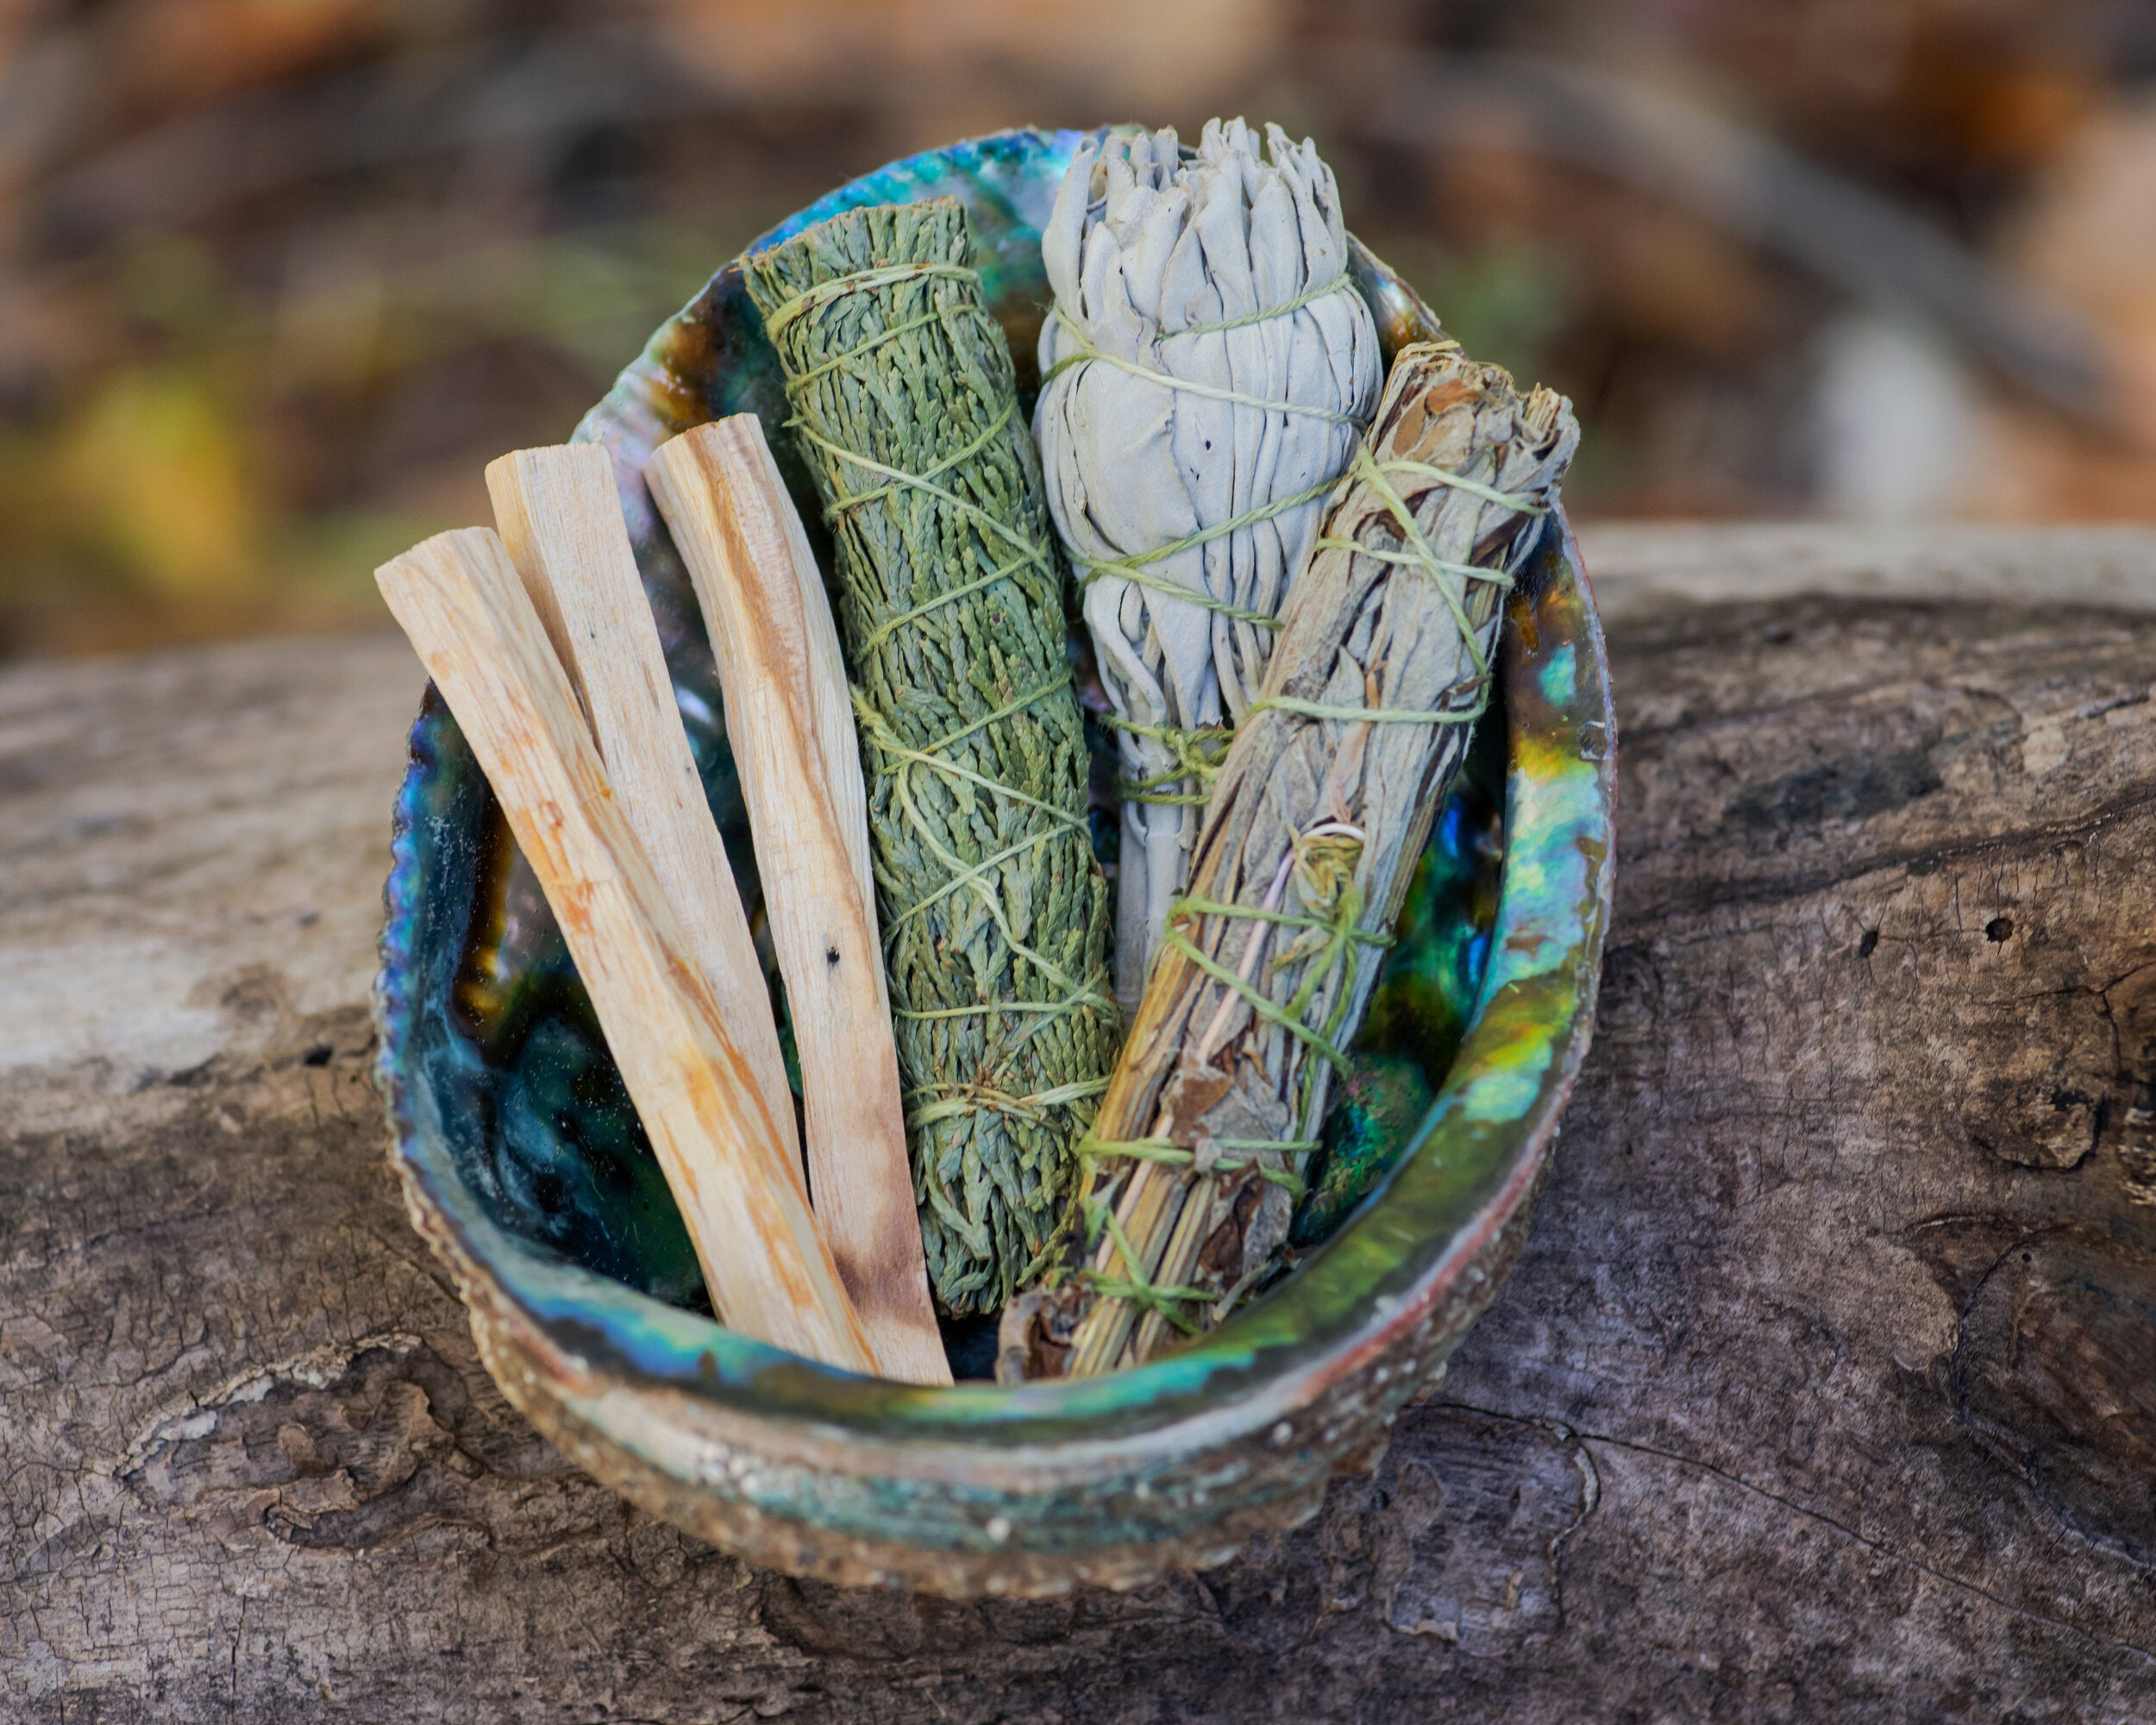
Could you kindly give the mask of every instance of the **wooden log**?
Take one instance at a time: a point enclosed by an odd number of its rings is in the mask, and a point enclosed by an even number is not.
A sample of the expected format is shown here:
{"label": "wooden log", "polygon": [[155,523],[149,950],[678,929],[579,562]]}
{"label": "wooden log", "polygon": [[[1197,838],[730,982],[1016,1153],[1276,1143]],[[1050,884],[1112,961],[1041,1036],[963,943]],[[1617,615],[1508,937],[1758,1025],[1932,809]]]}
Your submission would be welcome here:
{"label": "wooden log", "polygon": [[746,1059],[754,1086],[793,1165],[799,1162],[799,1133],[768,987],[739,894],[677,710],[656,627],[636,568],[606,451],[588,443],[522,450],[490,462],[485,475],[500,534],[563,669],[567,672],[624,812],[649,857],[695,963],[712,992],[731,1040]]}
{"label": "wooden log", "polygon": [[695,966],[657,876],[617,802],[563,672],[498,538],[483,529],[440,534],[378,570],[380,590],[463,730],[557,919],[630,1095],[685,1218],[717,1310],[731,1328],[858,1372],[875,1370],[868,1346],[811,1215],[797,1157],[762,1096],[710,988]]}
{"label": "wooden log", "polygon": [[2129,530],[1932,534],[1627,527],[1586,536],[1608,614],[1622,738],[1619,888],[1599,1032],[1521,1262],[1431,1401],[1403,1411],[1382,1465],[1337,1484],[1319,1519],[1220,1570],[1124,1595],[971,1605],[798,1584],[750,1570],[630,1510],[542,1443],[492,1388],[438,1265],[405,1222],[385,1159],[367,1008],[393,787],[419,680],[397,638],[296,641],[0,670],[0,1716],[29,1724],[367,1720],[586,1725],[592,1720],[1201,1720],[2139,1719],[2156,1715],[2156,1531],[2142,1418],[2153,1371],[2156,992],[2156,533]]}
{"label": "wooden log", "polygon": [[931,1297],[905,1138],[906,1129],[874,898],[865,789],[836,625],[812,553],[755,416],[742,414],[687,432],[660,448],[645,474],[690,573],[722,674],[729,737],[749,810],[769,925],[787,992],[802,1076],[812,1203],[841,1274],[886,1374],[923,1383],[950,1383],[950,1371]]}

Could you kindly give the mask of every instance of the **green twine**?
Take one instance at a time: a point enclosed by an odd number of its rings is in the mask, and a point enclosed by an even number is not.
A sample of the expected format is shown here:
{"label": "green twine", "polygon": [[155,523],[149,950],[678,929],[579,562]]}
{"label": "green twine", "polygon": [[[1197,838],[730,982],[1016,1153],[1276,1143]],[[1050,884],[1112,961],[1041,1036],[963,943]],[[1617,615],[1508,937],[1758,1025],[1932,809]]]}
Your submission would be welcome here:
{"label": "green twine", "polygon": [[[1471,706],[1430,710],[1338,706],[1284,695],[1264,695],[1248,706],[1247,713],[1272,709],[1312,718],[1340,722],[1445,725],[1473,724],[1486,712],[1491,668],[1464,608],[1465,583],[1475,580],[1507,592],[1514,584],[1509,573],[1438,557],[1413,513],[1390,480],[1395,475],[1410,475],[1493,502],[1524,515],[1544,515],[1547,506],[1426,463],[1403,460],[1379,462],[1365,446],[1359,446],[1348,478],[1367,482],[1385,505],[1405,543],[1400,550],[1369,547],[1355,539],[1321,535],[1313,549],[1338,549],[1391,564],[1417,568],[1433,579],[1455,622],[1475,673],[1476,695]],[[1445,583],[1442,575],[1457,576],[1457,586]]]}
{"label": "green twine", "polygon": [[1081,570],[1081,586],[1087,586],[1105,575],[1112,575],[1194,605],[1234,621],[1274,630],[1280,626],[1276,615],[1233,605],[1202,589],[1190,589],[1147,572],[1147,567],[1263,522],[1326,495],[1339,481],[1329,479],[1277,499],[1213,525],[1133,555],[1115,559],[1093,559],[1072,554],[1072,561]]}
{"label": "green twine", "polygon": [[1232,970],[1198,948],[1176,926],[1171,917],[1163,932],[1163,945],[1173,949],[1207,976],[1241,996],[1254,1014],[1299,1039],[1338,1070],[1344,1070],[1348,1057],[1321,1031],[1301,1023],[1300,1016],[1287,1010]]}
{"label": "green twine", "polygon": [[[1059,296],[1048,316],[1067,331],[1074,349],[1056,361],[1041,378],[1041,386],[1077,365],[1094,360],[1175,390],[1252,408],[1263,412],[1313,417],[1329,423],[1364,426],[1366,417],[1320,406],[1254,396],[1206,384],[1102,351],[1065,309]],[[1360,292],[1344,273],[1287,301],[1227,319],[1156,333],[1156,341],[1227,332],[1288,315],[1309,304],[1344,291]]]}
{"label": "green twine", "polygon": [[1226,332],[1282,317],[1341,292],[1361,292],[1344,271],[1324,284],[1311,286],[1289,300],[1224,320],[1160,332],[1159,340],[1180,337]]}
{"label": "green twine", "polygon": [[[1170,906],[1164,939],[1206,975],[1242,996],[1255,1013],[1300,1039],[1338,1066],[1345,1061],[1333,1042],[1345,1009],[1344,991],[1321,1031],[1301,1021],[1317,988],[1352,944],[1389,945],[1389,935],[1359,928],[1363,895],[1351,882],[1339,894],[1333,917],[1324,918],[1266,906],[1247,907],[1188,895]],[[1093,1170],[1106,1157],[1194,1169],[1197,1150],[1163,1137],[1111,1140],[1089,1134],[1079,1140],[1075,1152],[1087,1180],[1084,1213],[1094,1221],[1087,1245],[1096,1246],[1100,1232],[1098,1219],[1106,1220],[1129,1274],[1113,1278],[1088,1265],[1075,1272],[1097,1296],[1126,1299],[1191,1334],[1196,1328],[1175,1309],[1175,1302],[1220,1298],[1219,1290],[1168,1288],[1151,1283],[1138,1255],[1124,1238],[1107,1204],[1091,1191]],[[1319,960],[1285,1008],[1190,943],[1176,925],[1192,915],[1221,915],[1322,932],[1327,938]],[[1299,1200],[1307,1189],[1299,1174],[1248,1155],[1218,1155],[1217,1151],[1273,1152],[1283,1157],[1317,1149],[1319,1139],[1213,1138],[1214,1157],[1200,1174],[1232,1175],[1247,1170]],[[1338,829],[1322,826],[1295,842],[1291,856],[1309,838],[1330,836]],[[1274,968],[1295,957],[1291,950]]]}
{"label": "green twine", "polygon": [[1110,1206],[1089,1196],[1085,1202],[1088,1250],[1096,1247],[1103,1231],[1108,1235],[1127,1269],[1126,1277],[1112,1277],[1089,1269],[1081,1273],[1090,1287],[1101,1296],[1125,1299],[1145,1310],[1155,1311],[1184,1334],[1196,1334],[1198,1326],[1175,1308],[1178,1303],[1206,1302],[1218,1297],[1216,1291],[1194,1285],[1175,1286],[1153,1283],[1141,1264],[1139,1256]]}
{"label": "green twine", "polygon": [[1278,711],[1313,718],[1348,723],[1382,723],[1421,724],[1436,726],[1475,723],[1487,711],[1487,693],[1479,692],[1475,703],[1466,707],[1426,710],[1336,706],[1285,696],[1264,697],[1250,704],[1246,712]]}
{"label": "green twine", "polygon": [[908,1102],[923,1095],[937,1099],[907,1112],[906,1123],[911,1130],[977,1108],[989,1108],[1031,1120],[1043,1120],[1049,1109],[1098,1096],[1106,1090],[1110,1081],[1106,1077],[1064,1084],[1018,1097],[989,1084],[931,1086],[906,1093],[902,1100]]}
{"label": "green twine", "polygon": [[[1103,1139],[1088,1135],[1079,1141],[1075,1152],[1081,1164],[1088,1165],[1109,1157],[1176,1166],[1195,1165],[1196,1151],[1161,1137],[1131,1139]],[[1231,1175],[1251,1167],[1268,1183],[1276,1184],[1299,1199],[1307,1189],[1304,1182],[1289,1170],[1257,1163],[1250,1157],[1224,1156],[1215,1157],[1207,1171]],[[1317,1138],[1282,1139],[1216,1138],[1212,1141],[1218,1149],[1226,1151],[1273,1151],[1288,1154],[1316,1150],[1322,1141]]]}
{"label": "green twine", "polygon": [[1119,775],[1116,782],[1121,800],[1164,805],[1201,806],[1209,799],[1209,789],[1194,793],[1170,789],[1194,780],[1206,787],[1217,775],[1234,732],[1225,725],[1182,727],[1132,721],[1111,712],[1096,715],[1112,729],[1163,743],[1175,763],[1165,772],[1139,779]]}
{"label": "green twine", "polygon": [[[816,283],[790,296],[779,298],[763,313],[766,337],[776,344],[783,329],[799,317],[839,298],[919,279],[943,276],[979,286],[979,273],[971,267],[944,262],[909,260],[899,264],[854,271]],[[838,356],[834,363],[848,359],[896,333],[887,329],[876,339]],[[805,380],[828,367],[811,367],[799,375]],[[933,320],[931,316],[913,321],[917,324]]]}
{"label": "green twine", "polygon": [[[1327,494],[1338,482],[1330,479],[1171,542],[1122,559],[1092,559],[1070,552],[1071,561],[1079,568],[1081,590],[1103,576],[1112,575],[1256,628],[1274,631],[1281,626],[1276,615],[1233,605],[1202,589],[1189,589],[1148,572],[1148,566],[1258,524]],[[1124,800],[1148,804],[1202,806],[1209,799],[1209,788],[1233,730],[1223,725],[1177,726],[1131,721],[1117,715],[1100,715],[1113,728],[1164,743],[1180,769],[1136,779],[1119,777],[1118,788]],[[1169,788],[1194,781],[1201,787],[1194,792]]]}

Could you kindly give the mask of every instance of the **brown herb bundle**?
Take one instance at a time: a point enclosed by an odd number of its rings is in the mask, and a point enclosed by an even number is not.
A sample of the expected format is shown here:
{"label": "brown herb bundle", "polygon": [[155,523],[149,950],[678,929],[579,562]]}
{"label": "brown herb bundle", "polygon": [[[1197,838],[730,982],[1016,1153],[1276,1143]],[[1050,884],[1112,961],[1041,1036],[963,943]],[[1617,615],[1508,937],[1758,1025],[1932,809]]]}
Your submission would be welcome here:
{"label": "brown herb bundle", "polygon": [[1341,1053],[1358,1029],[1401,897],[1486,698],[1501,593],[1532,553],[1578,437],[1568,403],[1544,389],[1521,398],[1503,370],[1474,363],[1449,343],[1407,348],[1396,359],[1378,415],[1289,601],[1263,689],[1231,747],[1206,808],[1192,869],[1085,1153],[1093,1167],[1081,1207],[1082,1258],[1053,1295],[1012,1308],[1004,1371],[1095,1373],[1144,1359],[1173,1334],[1214,1323],[1276,1265]]}

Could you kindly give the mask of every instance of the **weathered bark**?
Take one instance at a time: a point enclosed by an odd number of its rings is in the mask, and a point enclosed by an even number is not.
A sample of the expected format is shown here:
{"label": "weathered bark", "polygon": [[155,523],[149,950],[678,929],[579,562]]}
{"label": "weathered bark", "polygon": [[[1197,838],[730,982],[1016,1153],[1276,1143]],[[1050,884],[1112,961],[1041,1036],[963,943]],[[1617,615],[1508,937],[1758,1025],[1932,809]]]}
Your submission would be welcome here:
{"label": "weathered bark", "polygon": [[[1125,1596],[979,1607],[801,1584],[750,1571],[641,1517],[555,1457],[492,1391],[442,1277],[402,1219],[384,1163],[364,1007],[392,790],[418,677],[400,643],[294,643],[0,674],[0,1716],[16,1720],[934,1720],[2146,1718],[2156,1710],[2156,536],[2015,537],[2028,609],[1804,598],[1709,605],[1802,562],[1808,584],[1901,592],[1936,550],[1838,538],[1631,532],[1602,539],[1623,737],[1620,888],[1597,1041],[1521,1266],[1374,1477],[1341,1481],[1319,1521],[1220,1571]],[[1695,608],[1673,613],[1639,597],[1683,580]],[[2112,594],[2127,611],[2063,610],[2057,593]]]}

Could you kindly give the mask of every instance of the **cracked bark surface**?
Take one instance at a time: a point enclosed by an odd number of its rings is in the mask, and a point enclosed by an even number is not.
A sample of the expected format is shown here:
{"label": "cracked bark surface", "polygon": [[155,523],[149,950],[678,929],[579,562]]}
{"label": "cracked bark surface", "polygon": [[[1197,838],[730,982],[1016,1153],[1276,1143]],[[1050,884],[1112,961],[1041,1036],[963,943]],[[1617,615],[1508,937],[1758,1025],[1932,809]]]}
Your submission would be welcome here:
{"label": "cracked bark surface", "polygon": [[[390,803],[419,674],[395,640],[282,643],[0,674],[0,1716],[10,1720],[1034,1721],[1933,1718],[2114,1721],[2156,1714],[2156,537],[2018,535],[1986,551],[1985,585],[2109,593],[2114,610],[1911,602],[1955,581],[1952,559],[1850,536],[1630,530],[1587,540],[1608,610],[1622,731],[1620,891],[1597,1039],[1520,1267],[1375,1474],[1338,1482],[1319,1520],[1219,1571],[1129,1595],[973,1606],[800,1584],[749,1569],[639,1515],[563,1462],[507,1408],[476,1363],[459,1308],[402,1215],[384,1161],[365,1007]],[[1729,599],[1789,572],[1858,596]],[[1682,571],[1687,608],[1648,602]]]}

